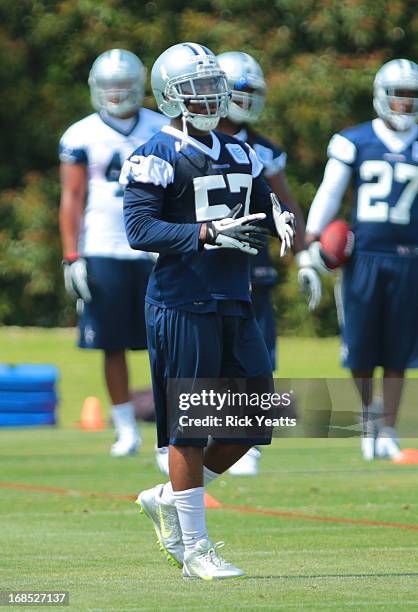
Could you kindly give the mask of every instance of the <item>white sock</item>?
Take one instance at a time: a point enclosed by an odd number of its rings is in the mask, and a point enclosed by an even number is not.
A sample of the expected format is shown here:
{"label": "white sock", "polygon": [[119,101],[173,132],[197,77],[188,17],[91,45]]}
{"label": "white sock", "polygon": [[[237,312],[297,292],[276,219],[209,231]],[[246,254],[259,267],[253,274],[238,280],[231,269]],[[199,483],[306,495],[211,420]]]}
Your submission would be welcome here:
{"label": "white sock", "polygon": [[133,403],[129,401],[125,403],[112,406],[112,417],[115,428],[118,435],[133,435],[137,436],[137,428]]}
{"label": "white sock", "polygon": [[205,466],[203,466],[203,477],[204,485],[205,487],[209,485],[216,478],[221,475],[211,470]]}
{"label": "white sock", "polygon": [[199,540],[208,539],[205,517],[204,496],[204,487],[198,487],[186,490],[173,492],[174,498],[182,533],[184,545],[186,550],[192,550]]}
{"label": "white sock", "polygon": [[175,505],[175,499],[171,483],[172,482],[168,481],[162,487],[162,489],[160,493],[160,501],[164,504],[171,505]]}
{"label": "white sock", "polygon": [[[164,484],[160,494],[160,499],[162,503],[170,505],[175,505],[175,500],[174,494],[170,480]],[[203,477],[204,487],[208,486],[211,482],[217,478],[220,474],[216,473],[205,466],[203,466]]]}

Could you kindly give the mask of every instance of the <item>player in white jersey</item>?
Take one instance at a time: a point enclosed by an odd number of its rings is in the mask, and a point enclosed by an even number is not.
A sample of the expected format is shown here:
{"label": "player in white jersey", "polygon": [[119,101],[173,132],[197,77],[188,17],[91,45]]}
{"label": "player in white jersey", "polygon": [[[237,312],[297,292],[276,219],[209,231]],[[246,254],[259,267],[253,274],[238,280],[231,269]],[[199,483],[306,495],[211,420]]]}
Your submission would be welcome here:
{"label": "player in white jersey", "polygon": [[154,263],[148,254],[131,249],[127,241],[123,218],[123,192],[118,182],[121,167],[125,159],[138,147],[154,135],[168,121],[165,117],[142,106],[146,70],[141,61],[131,52],[120,49],[112,49],[100,55],[93,64],[89,77],[92,105],[97,111],[69,127],[60,140],[61,186],[60,226],[63,246],[65,287],[77,301],[80,334],[79,347],[89,349],[101,349],[104,353],[104,375],[112,406],[112,415],[117,437],[110,452],[114,456],[122,456],[136,452],[141,442],[137,428],[130,394],[126,350],[141,350],[147,348],[144,315],[144,298],[149,274]]}
{"label": "player in white jersey", "polygon": [[[333,136],[328,147],[329,158],[322,183],[312,204],[307,223],[307,241],[315,241],[338,211],[351,178],[353,182],[352,228],[355,236],[354,254],[343,270],[340,317],[343,343],[343,366],[350,368],[362,396],[364,431],[362,442],[362,455],[367,461],[377,456],[404,461],[394,429],[399,408],[405,369],[418,367],[418,129],[418,65],[411,61],[401,59],[388,62],[377,72],[374,83],[374,107],[378,116],[374,120],[353,127]],[[377,418],[376,402],[373,398],[373,376],[375,367],[383,367],[383,419]],[[308,249],[320,268],[324,267],[316,241]]]}

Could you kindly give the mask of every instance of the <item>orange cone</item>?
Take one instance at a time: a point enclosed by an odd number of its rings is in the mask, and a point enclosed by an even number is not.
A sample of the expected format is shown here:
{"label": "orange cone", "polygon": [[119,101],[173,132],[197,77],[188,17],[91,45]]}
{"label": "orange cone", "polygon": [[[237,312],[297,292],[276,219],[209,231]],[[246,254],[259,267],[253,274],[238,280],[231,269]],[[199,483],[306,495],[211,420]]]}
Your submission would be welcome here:
{"label": "orange cone", "polygon": [[393,463],[399,464],[412,465],[418,465],[418,449],[412,448],[406,448],[401,450],[401,454],[398,458],[393,460]]}
{"label": "orange cone", "polygon": [[100,401],[97,397],[91,396],[86,398],[83,404],[80,422],[80,428],[85,430],[92,431],[97,431],[105,429],[105,422],[103,418],[101,405]]}
{"label": "orange cone", "polygon": [[222,504],[217,500],[211,496],[209,494],[205,493],[204,500],[205,504],[205,508],[217,509],[222,507]]}

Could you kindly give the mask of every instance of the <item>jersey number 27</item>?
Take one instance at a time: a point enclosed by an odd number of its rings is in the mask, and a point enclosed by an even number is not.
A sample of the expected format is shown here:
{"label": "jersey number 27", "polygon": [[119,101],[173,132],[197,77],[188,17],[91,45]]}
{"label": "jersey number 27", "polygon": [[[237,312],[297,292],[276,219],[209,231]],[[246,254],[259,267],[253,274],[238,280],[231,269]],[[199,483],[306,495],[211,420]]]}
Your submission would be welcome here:
{"label": "jersey number 27", "polygon": [[[381,160],[369,160],[362,163],[359,169],[360,176],[363,181],[370,181],[377,178],[377,182],[369,183],[364,183],[359,187],[357,217],[359,221],[368,222],[387,222],[406,225],[410,223],[410,212],[418,194],[418,166],[404,163],[397,163],[392,167],[389,162]],[[392,206],[385,200],[390,197],[394,181],[405,184],[401,194],[396,203]]]}

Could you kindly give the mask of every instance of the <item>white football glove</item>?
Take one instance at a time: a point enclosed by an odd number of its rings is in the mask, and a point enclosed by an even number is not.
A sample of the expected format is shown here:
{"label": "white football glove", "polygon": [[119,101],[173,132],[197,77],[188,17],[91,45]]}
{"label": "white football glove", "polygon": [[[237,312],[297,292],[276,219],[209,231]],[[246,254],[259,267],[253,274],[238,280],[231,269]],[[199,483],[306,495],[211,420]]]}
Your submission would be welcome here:
{"label": "white football glove", "polygon": [[322,295],[322,289],[320,277],[314,268],[311,259],[310,254],[307,249],[296,254],[295,258],[299,269],[298,274],[298,280],[301,292],[309,294],[308,305],[309,310],[312,311],[316,309],[320,303]]}
{"label": "white football glove", "polygon": [[86,303],[91,302],[92,299],[90,289],[88,283],[88,279],[87,264],[86,260],[82,258],[79,258],[73,261],[63,261],[64,278],[65,288],[69,295],[74,298],[80,298]]}
{"label": "white football glove", "polygon": [[280,203],[277,197],[273,192],[270,195],[272,203],[273,217],[278,235],[281,241],[280,257],[283,257],[291,247],[293,243],[295,235],[295,218],[294,214],[287,211],[282,211]]}
{"label": "white football glove", "polygon": [[225,218],[219,220],[207,222],[207,231],[204,248],[231,248],[240,250],[248,254],[256,255],[260,249],[265,246],[264,236],[270,234],[266,228],[250,224],[252,222],[262,220],[266,218],[265,213],[256,213],[236,218],[242,208],[242,204],[237,204]]}
{"label": "white football glove", "polygon": [[322,256],[321,249],[321,245],[319,241],[314,241],[316,242],[311,243],[308,249],[309,256],[311,261],[311,265],[319,272],[325,274],[329,274],[333,271],[329,268],[328,268]]}

